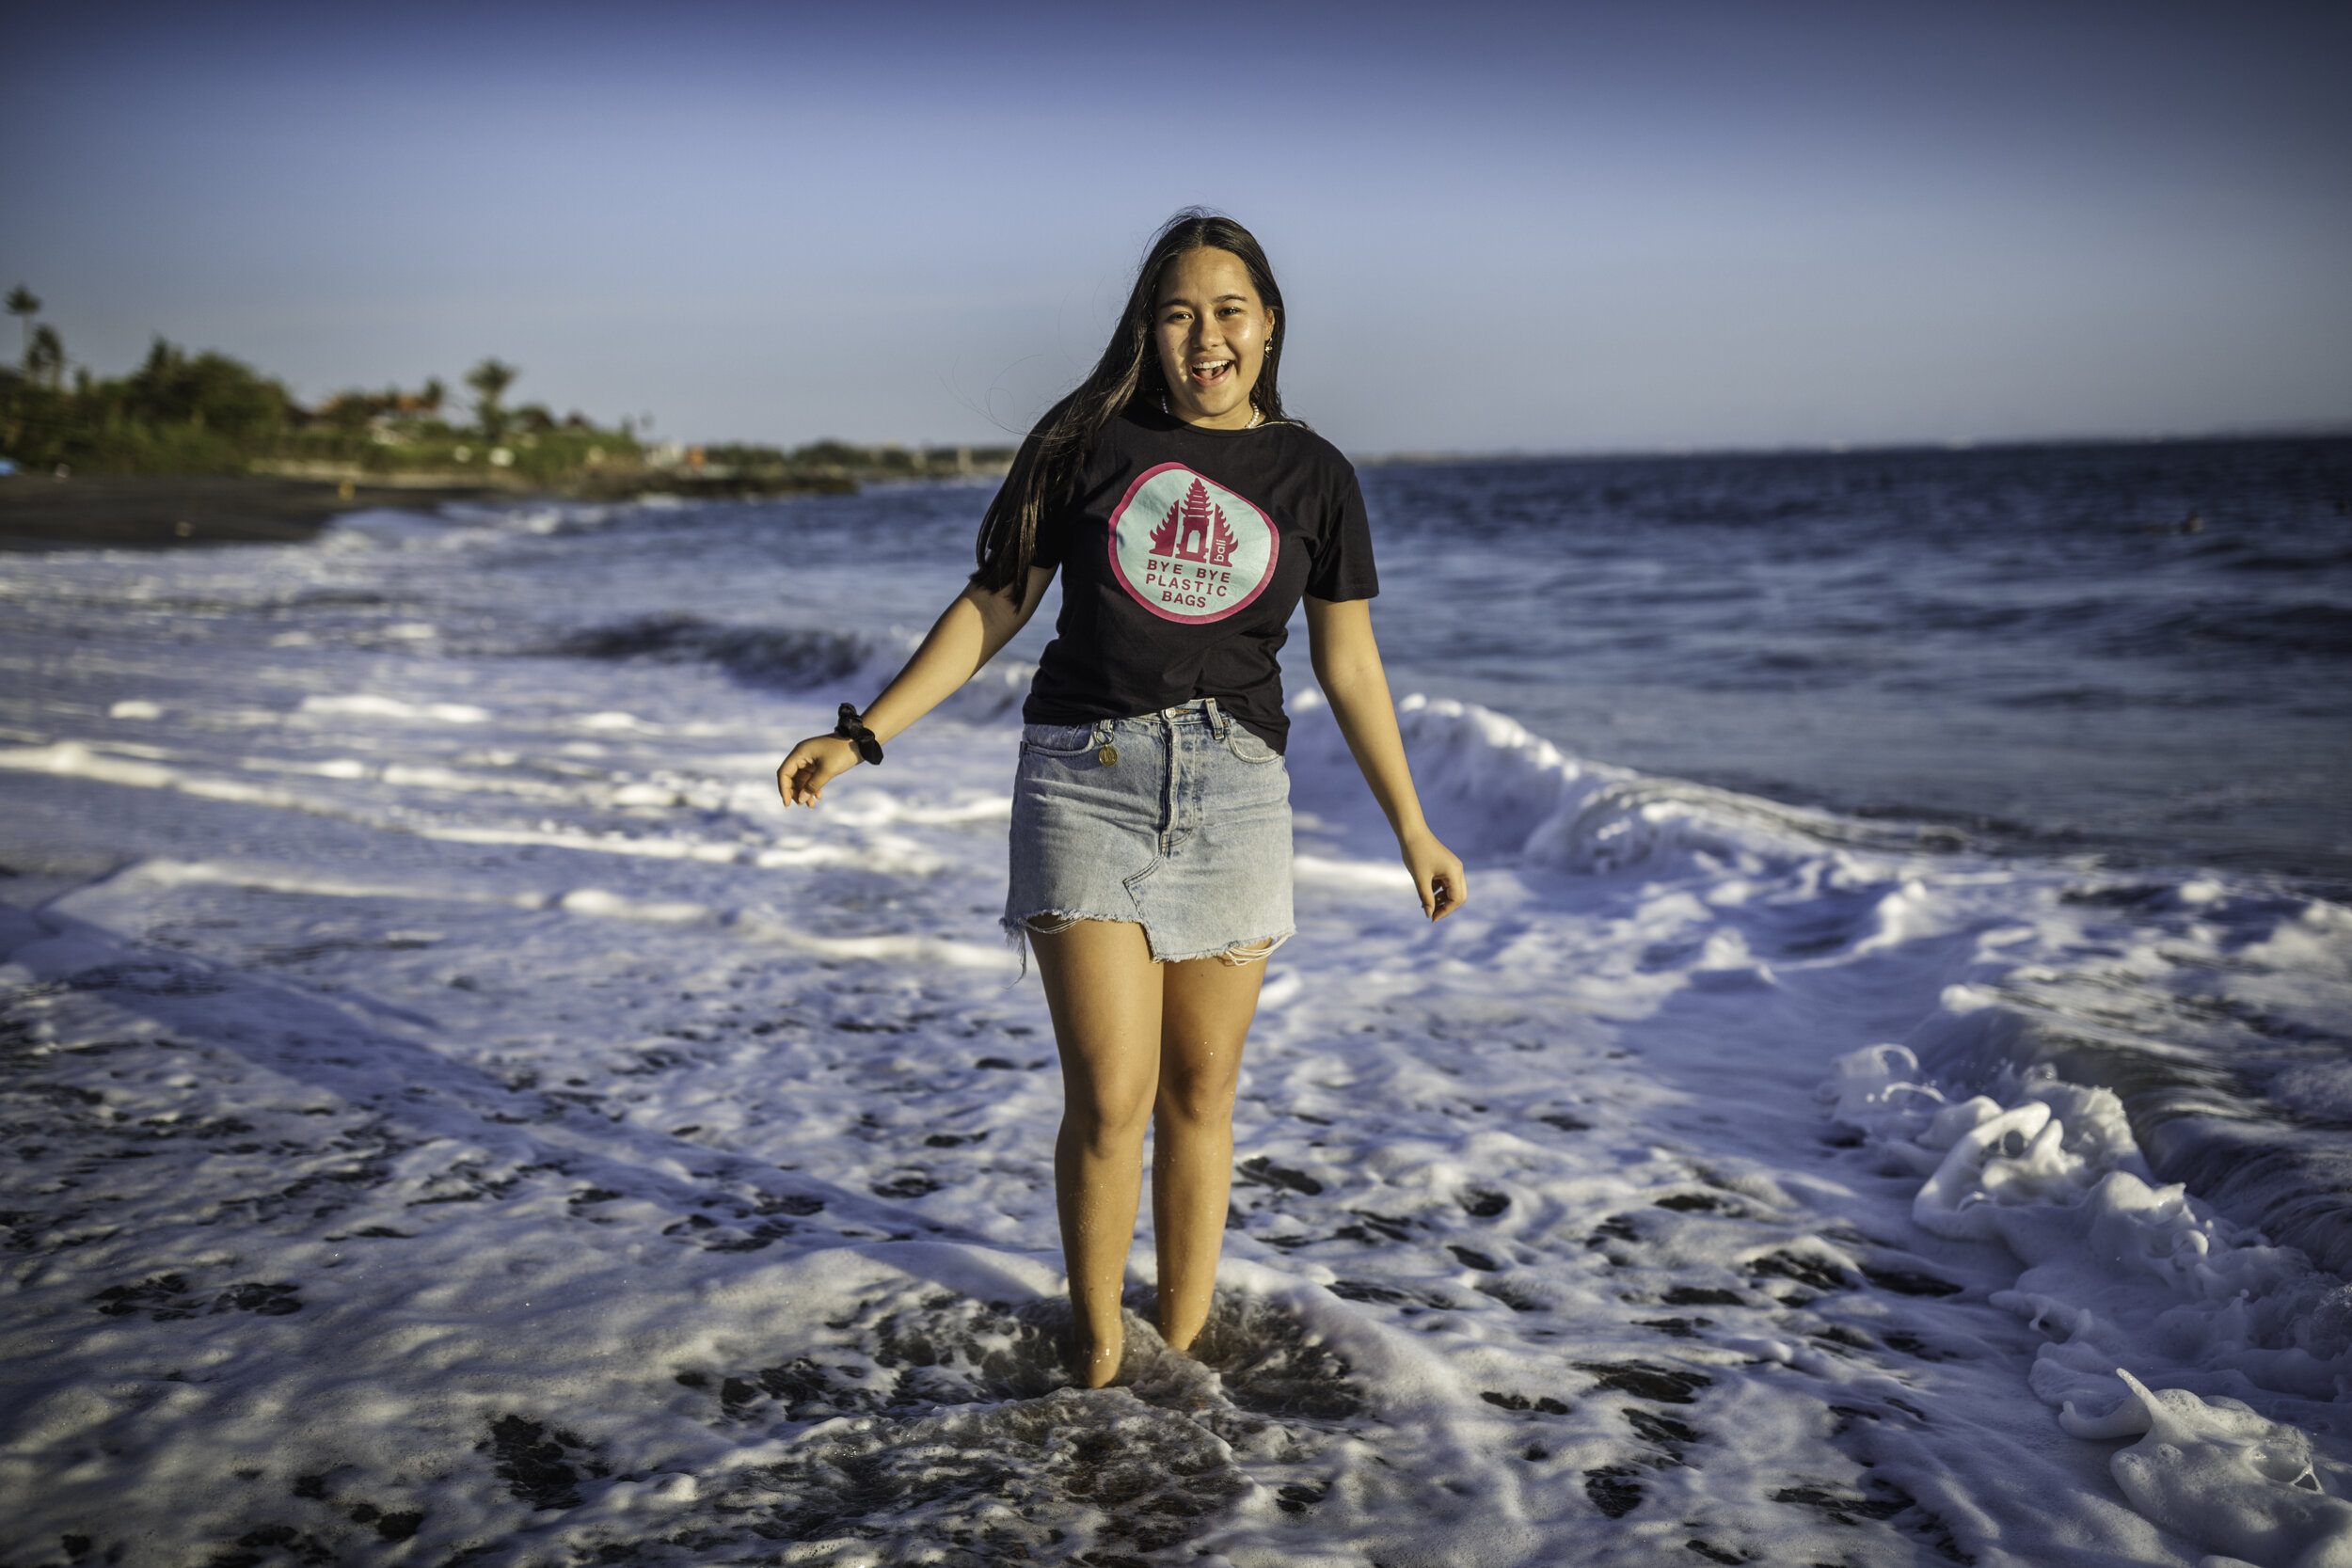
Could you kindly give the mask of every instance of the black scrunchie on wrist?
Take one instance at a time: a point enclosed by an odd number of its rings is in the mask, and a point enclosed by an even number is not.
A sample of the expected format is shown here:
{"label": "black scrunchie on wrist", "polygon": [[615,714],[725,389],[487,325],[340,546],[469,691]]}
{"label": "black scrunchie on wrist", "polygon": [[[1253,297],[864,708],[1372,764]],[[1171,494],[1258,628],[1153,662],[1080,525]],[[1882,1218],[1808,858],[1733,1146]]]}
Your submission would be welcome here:
{"label": "black scrunchie on wrist", "polygon": [[861,758],[866,763],[880,765],[883,760],[883,749],[870,729],[865,726],[854,705],[843,702],[838,708],[838,719],[834,735],[853,742]]}

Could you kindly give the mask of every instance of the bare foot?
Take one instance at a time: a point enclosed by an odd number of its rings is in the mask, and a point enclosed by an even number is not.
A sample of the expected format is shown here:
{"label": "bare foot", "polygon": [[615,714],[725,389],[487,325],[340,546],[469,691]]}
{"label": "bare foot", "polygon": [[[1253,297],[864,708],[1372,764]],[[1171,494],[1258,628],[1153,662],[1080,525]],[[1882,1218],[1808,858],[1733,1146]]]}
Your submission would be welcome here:
{"label": "bare foot", "polygon": [[1073,1335],[1073,1362],[1079,1371],[1079,1380],[1085,1387],[1097,1388],[1108,1386],[1117,1374],[1123,1360],[1123,1335],[1116,1336],[1106,1341],[1094,1341],[1089,1349],[1089,1338],[1080,1331]]}

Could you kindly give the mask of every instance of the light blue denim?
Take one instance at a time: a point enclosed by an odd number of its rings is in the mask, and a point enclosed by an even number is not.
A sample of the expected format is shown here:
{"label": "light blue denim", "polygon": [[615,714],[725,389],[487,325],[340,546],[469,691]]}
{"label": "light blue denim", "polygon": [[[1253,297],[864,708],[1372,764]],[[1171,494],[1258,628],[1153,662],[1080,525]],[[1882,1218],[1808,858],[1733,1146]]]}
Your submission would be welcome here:
{"label": "light blue denim", "polygon": [[1149,715],[1073,726],[1028,725],[1024,731],[1010,827],[1010,874],[1004,926],[1009,935],[1049,934],[1081,921],[1135,922],[1143,927],[1154,961],[1259,958],[1293,932],[1290,782],[1281,754],[1204,698]]}

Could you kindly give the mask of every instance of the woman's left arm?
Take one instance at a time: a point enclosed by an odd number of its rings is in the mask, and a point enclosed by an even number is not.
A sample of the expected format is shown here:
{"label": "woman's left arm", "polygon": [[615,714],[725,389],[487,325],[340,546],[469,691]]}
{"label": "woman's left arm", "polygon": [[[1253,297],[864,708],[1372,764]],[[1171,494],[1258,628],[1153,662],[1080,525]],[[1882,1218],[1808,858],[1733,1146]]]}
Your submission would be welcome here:
{"label": "woman's left arm", "polygon": [[1413,879],[1426,915],[1439,920],[1467,902],[1467,882],[1461,861],[1434,836],[1423,818],[1396,723],[1393,704],[1372,627],[1369,600],[1323,601],[1306,597],[1311,665],[1353,756],[1396,835],[1404,863]]}

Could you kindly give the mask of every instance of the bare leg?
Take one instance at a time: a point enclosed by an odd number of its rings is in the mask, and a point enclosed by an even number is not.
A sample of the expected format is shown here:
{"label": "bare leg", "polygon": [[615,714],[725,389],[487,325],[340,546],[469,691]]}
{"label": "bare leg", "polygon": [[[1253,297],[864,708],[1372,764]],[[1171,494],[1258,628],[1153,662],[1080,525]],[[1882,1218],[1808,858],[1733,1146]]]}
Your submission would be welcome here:
{"label": "bare leg", "polygon": [[1160,1078],[1163,967],[1152,963],[1140,925],[1089,920],[1030,940],[1046,992],[1063,1072],[1065,1107],[1056,1147],[1057,1204],[1079,1343],[1081,1379],[1090,1388],[1106,1385],[1118,1370],[1123,1347],[1120,1297],[1140,1197],[1142,1144]]}
{"label": "bare leg", "polygon": [[1163,1013],[1159,1047],[1152,1190],[1159,1275],[1157,1326],[1170,1348],[1188,1351],[1205,1323],[1210,1308],[1228,1207],[1233,1148],[1232,1119],[1244,1041],[1253,1017],[1264,971],[1263,962],[1231,964],[1213,958],[1164,965]]}

